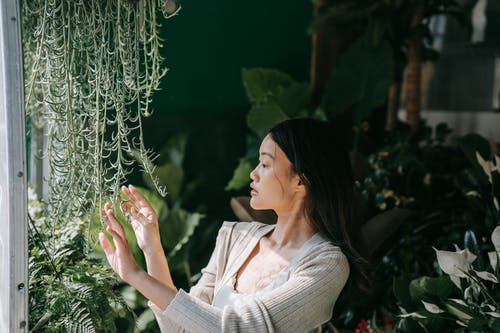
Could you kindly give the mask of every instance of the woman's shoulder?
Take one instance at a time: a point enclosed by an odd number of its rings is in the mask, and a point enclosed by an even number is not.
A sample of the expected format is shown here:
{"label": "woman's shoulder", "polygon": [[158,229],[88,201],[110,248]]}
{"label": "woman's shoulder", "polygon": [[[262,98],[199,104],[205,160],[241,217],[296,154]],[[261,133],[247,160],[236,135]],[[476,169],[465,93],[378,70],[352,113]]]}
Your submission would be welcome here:
{"label": "woman's shoulder", "polygon": [[305,255],[301,258],[300,263],[306,265],[316,264],[320,264],[335,269],[341,268],[342,269],[349,269],[349,262],[347,257],[339,246],[335,245],[330,241],[318,234],[317,233],[316,238],[314,243],[309,249]]}

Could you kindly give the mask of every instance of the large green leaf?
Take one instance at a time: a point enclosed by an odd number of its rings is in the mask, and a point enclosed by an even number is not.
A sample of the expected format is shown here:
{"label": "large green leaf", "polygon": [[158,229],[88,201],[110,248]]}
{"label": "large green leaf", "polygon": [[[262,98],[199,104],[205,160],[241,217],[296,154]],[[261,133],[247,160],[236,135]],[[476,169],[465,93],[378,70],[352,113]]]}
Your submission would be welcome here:
{"label": "large green leaf", "polygon": [[302,83],[297,82],[293,81],[288,87],[282,87],[279,89],[275,99],[280,106],[282,110],[287,116],[291,118],[298,117],[302,117],[309,116],[311,112],[307,108],[310,102],[311,96],[310,84],[304,82]]}
{"label": "large green leaf", "polygon": [[250,69],[243,69],[242,72],[243,83],[250,102],[255,103],[260,103],[267,100],[271,96],[277,96],[279,92],[280,87],[288,87],[295,81],[287,74],[274,69],[256,68]]}
{"label": "large green leaf", "polygon": [[385,42],[378,46],[374,46],[369,41],[366,35],[357,39],[348,50],[343,53],[334,66],[326,88],[323,100],[323,107],[328,118],[334,118],[349,111],[352,112],[352,117],[355,122],[359,122],[369,117],[372,109],[383,104],[387,97],[389,86],[393,80],[394,62],[392,49],[389,43]]}
{"label": "large green leaf", "polygon": [[254,69],[243,69],[243,82],[249,98],[252,104],[252,107],[247,116],[247,123],[249,127],[259,133],[264,133],[271,127],[277,123],[292,117],[302,117],[307,116],[311,113],[308,109],[311,93],[310,88],[308,83],[303,83],[293,80],[288,74],[272,69],[254,68]]}
{"label": "large green leaf", "polygon": [[180,208],[176,208],[171,210],[169,215],[165,222],[160,225],[160,230],[162,243],[167,252],[167,256],[171,257],[184,246],[190,238],[203,215],[198,213],[190,213]]}
{"label": "large green leaf", "polygon": [[436,298],[444,299],[454,292],[456,288],[450,280],[449,276],[445,275],[446,276],[434,277],[422,277],[411,281],[409,288],[410,295],[413,301],[418,302],[421,300],[427,301],[431,301]]}
{"label": "large green leaf", "polygon": [[[181,188],[183,180],[184,172],[181,166],[175,163],[167,163],[163,165],[158,167],[157,167],[153,173],[158,179],[160,186],[165,186],[167,191],[167,197],[174,201],[178,198]],[[149,176],[145,173],[143,173],[143,181],[147,184],[149,188],[154,188],[153,182]]]}
{"label": "large green leaf", "polygon": [[257,132],[266,132],[272,127],[278,123],[285,120],[289,118],[284,112],[282,108],[274,101],[270,101],[265,104],[254,105],[251,109],[247,115],[247,125],[252,129]]}
{"label": "large green leaf", "polygon": [[247,158],[240,158],[239,164],[235,170],[232,178],[226,186],[225,190],[239,190],[244,187],[249,185],[251,180],[249,176],[250,173],[253,169],[255,165],[251,159]]}

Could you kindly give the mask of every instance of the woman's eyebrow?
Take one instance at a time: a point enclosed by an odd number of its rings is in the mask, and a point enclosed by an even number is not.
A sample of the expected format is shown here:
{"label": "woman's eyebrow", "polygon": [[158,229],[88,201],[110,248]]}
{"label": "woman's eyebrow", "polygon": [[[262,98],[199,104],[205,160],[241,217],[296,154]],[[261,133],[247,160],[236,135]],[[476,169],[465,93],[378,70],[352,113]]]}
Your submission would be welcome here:
{"label": "woman's eyebrow", "polygon": [[267,152],[260,152],[260,155],[264,155],[268,156],[273,159],[274,159],[274,157],[271,153]]}

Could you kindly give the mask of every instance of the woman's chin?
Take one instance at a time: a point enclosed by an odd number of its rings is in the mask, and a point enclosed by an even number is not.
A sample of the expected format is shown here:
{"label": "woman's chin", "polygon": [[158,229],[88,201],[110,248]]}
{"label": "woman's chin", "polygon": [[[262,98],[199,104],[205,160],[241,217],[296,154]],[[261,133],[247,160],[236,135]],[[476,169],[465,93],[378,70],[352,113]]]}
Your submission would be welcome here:
{"label": "woman's chin", "polygon": [[259,203],[259,201],[256,197],[252,196],[249,203],[251,208],[256,210],[260,210],[263,209]]}

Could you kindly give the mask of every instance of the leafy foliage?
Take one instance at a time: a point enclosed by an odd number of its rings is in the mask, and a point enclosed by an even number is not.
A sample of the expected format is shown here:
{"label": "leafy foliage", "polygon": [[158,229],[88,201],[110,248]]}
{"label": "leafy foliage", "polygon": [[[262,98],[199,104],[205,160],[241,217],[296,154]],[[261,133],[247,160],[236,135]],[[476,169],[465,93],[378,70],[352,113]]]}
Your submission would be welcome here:
{"label": "leafy foliage", "polygon": [[[370,170],[368,176],[358,184],[367,206],[372,208],[371,215],[397,207],[403,207],[415,211],[414,217],[402,225],[381,259],[374,268],[372,295],[358,307],[353,307],[351,315],[355,317],[361,314],[366,318],[366,313],[377,311],[393,316],[400,312],[398,306],[404,308],[407,313],[417,312],[417,316],[422,315],[419,311],[425,308],[422,301],[434,304],[440,299],[460,298],[460,293],[447,276],[443,276],[436,261],[428,259],[436,256],[431,247],[447,249],[452,244],[461,244],[477,256],[472,265],[475,270],[484,271],[488,269],[486,251],[490,246],[487,241],[492,230],[500,221],[500,214],[495,199],[498,195],[497,188],[500,181],[495,161],[486,139],[474,134],[460,138],[458,145],[447,144],[446,140],[450,130],[444,123],[434,129],[423,126],[416,132],[411,132],[407,127],[401,128],[388,137],[386,145],[369,157]],[[426,319],[410,316],[399,320],[398,331],[419,332],[423,330],[421,323],[431,331],[446,332],[445,328],[454,326],[430,316]]]}
{"label": "leafy foliage", "polygon": [[[472,231],[468,230],[465,234],[464,241],[465,249],[461,250],[456,246],[456,252],[436,250],[438,264],[442,272],[448,274],[437,278],[422,277],[410,282],[409,289],[412,302],[408,302],[408,297],[398,298],[405,313],[402,317],[400,327],[406,327],[405,321],[414,320],[427,331],[453,332],[466,330],[471,331],[492,331],[497,332],[500,324],[500,299],[498,258],[500,249],[500,209],[498,204],[500,197],[498,190],[500,183],[500,157],[492,156],[487,140],[475,134],[470,134],[461,139],[460,145],[464,153],[469,159],[473,167],[469,172],[468,185],[473,187],[468,189],[469,196],[474,203],[483,209],[485,216],[483,228],[495,227],[490,237],[491,243],[487,240],[485,233],[476,237]],[[395,289],[396,296],[400,295],[405,292],[405,283]],[[488,252],[489,265],[480,259],[486,257],[485,250],[491,249],[493,244],[494,251]],[[448,287],[443,287],[442,282],[448,283]],[[481,239],[481,244],[476,240]]]}
{"label": "leafy foliage", "polygon": [[[433,278],[424,276],[411,281],[409,285],[401,284],[394,290],[400,302],[402,312],[398,327],[407,327],[407,321],[413,320],[421,327],[428,331],[452,332],[463,331],[465,326],[467,331],[497,331],[500,318],[500,290],[498,286],[499,278],[497,260],[497,252],[500,248],[500,243],[497,243],[493,252],[495,260],[491,262],[492,273],[488,271],[477,271],[473,269],[471,264],[478,258],[466,249],[462,250],[458,249],[454,252],[436,250],[438,262],[443,273],[448,274]],[[500,236],[500,227],[496,227],[490,239],[494,240]],[[417,332],[420,330],[404,330],[411,332]],[[404,295],[409,292],[409,297]]]}
{"label": "leafy foliage", "polygon": [[75,218],[67,221],[66,225],[55,228],[44,215],[45,204],[37,199],[33,191],[30,191],[29,207],[30,211],[29,246],[29,297],[30,332],[118,332],[114,321],[118,318],[133,315],[118,291],[113,288],[117,283],[112,270],[108,267],[103,265],[102,259],[93,255],[86,238],[86,229],[89,222],[84,219]]}

